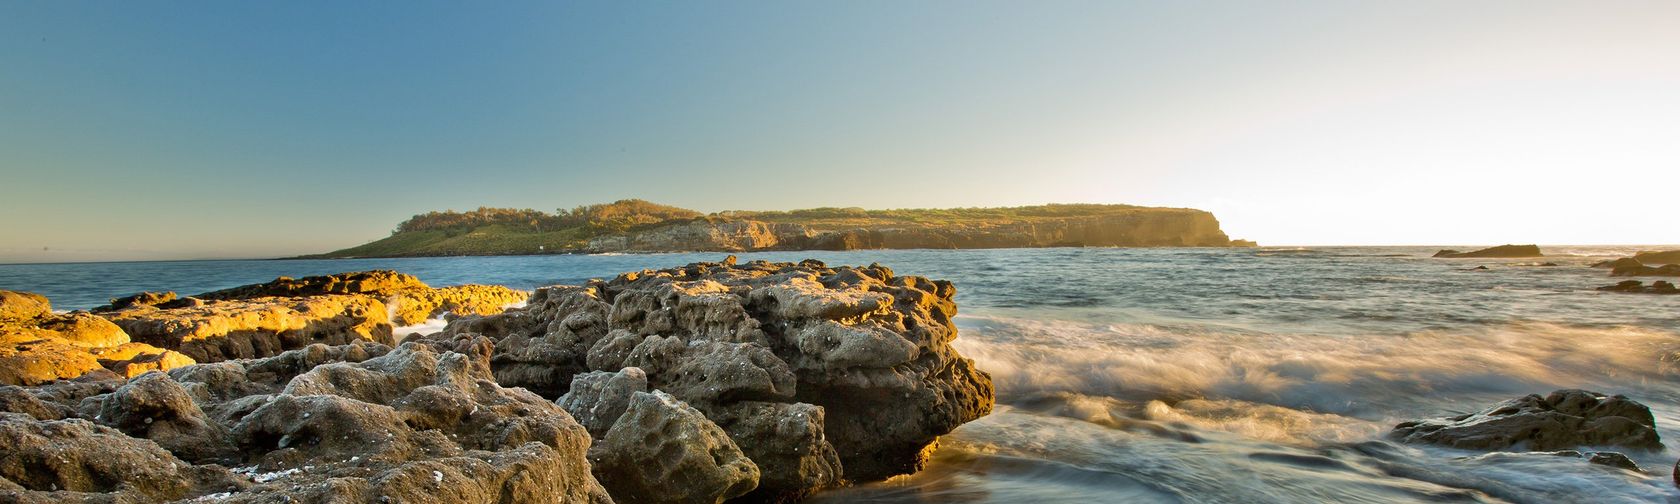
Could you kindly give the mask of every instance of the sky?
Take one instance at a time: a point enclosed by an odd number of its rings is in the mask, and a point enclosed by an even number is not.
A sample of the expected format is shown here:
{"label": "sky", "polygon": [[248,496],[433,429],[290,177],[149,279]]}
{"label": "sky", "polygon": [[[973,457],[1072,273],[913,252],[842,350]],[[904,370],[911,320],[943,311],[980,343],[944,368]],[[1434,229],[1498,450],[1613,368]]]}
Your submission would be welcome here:
{"label": "sky", "polygon": [[818,207],[923,208],[1089,202],[1201,208],[1214,212],[1230,235],[1270,244],[1679,244],[1680,121],[1680,2],[1420,1],[1191,1],[1164,2],[338,2],[0,2],[0,262],[268,257],[328,251],[382,238],[401,220],[425,211],[493,206],[550,210],[633,197],[705,211]]}

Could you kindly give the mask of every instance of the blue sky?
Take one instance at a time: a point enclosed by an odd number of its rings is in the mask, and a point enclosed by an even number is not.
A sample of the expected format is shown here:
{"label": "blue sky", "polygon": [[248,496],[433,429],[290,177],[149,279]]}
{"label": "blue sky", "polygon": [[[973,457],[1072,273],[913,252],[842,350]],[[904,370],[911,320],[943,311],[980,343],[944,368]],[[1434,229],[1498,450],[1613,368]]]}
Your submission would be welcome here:
{"label": "blue sky", "polygon": [[1680,180],[1680,12],[1674,2],[682,2],[591,3],[87,2],[0,2],[0,241],[0,261],[256,257],[324,251],[375,240],[412,213],[486,205],[546,209],[635,197],[707,211],[842,206],[901,208],[1099,202],[1198,207],[1216,212],[1232,235],[1275,244],[1679,243],[1671,190]]}

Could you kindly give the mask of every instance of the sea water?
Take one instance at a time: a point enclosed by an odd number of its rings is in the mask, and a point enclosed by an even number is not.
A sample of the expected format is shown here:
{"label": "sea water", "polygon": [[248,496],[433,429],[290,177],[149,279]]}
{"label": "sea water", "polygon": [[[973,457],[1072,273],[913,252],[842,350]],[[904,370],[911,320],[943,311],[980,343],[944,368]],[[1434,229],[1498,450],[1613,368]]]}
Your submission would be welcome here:
{"label": "sea water", "polygon": [[[1635,473],[1552,455],[1469,451],[1395,444],[1384,436],[1394,424],[1405,420],[1458,414],[1521,395],[1571,387],[1625,395],[1652,407],[1660,433],[1670,446],[1680,443],[1680,296],[1618,294],[1593,290],[1621,279],[1587,265],[1649,247],[1547,247],[1542,259],[1432,259],[1433,247],[1317,247],[1238,249],[1117,249],[1093,248],[744,253],[741,261],[820,259],[832,265],[882,263],[897,272],[953,281],[958,289],[958,349],[992,375],[997,389],[997,410],[947,436],[923,473],[820,494],[817,502],[1503,502],[1680,502],[1670,471],[1680,450],[1626,452],[1646,470]],[[291,276],[393,268],[432,284],[489,283],[524,288],[612,277],[616,273],[720,259],[724,254],[680,254],[0,265],[0,287],[49,295],[57,309],[84,309],[145,289],[195,293]]]}

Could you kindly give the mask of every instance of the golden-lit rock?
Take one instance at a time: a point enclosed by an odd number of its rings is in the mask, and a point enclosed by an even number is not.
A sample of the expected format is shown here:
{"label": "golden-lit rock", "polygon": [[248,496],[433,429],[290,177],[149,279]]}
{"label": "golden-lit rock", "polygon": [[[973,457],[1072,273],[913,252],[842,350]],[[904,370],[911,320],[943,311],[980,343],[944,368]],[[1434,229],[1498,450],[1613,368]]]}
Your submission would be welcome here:
{"label": "golden-lit rock", "polygon": [[315,343],[338,345],[367,341],[393,345],[392,329],[384,303],[371,297],[359,295],[320,295],[303,297],[264,297],[206,302],[202,305],[176,308],[141,306],[105,313],[110,320],[127,331],[133,340],[182,353],[198,362],[215,362],[228,359],[267,357]]}

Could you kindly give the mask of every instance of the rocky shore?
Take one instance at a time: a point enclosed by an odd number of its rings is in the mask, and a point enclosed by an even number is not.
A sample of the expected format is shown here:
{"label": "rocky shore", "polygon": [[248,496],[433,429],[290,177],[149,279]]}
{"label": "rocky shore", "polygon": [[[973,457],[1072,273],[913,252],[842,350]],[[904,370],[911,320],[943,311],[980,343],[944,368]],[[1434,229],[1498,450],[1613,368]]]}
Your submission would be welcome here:
{"label": "rocky shore", "polygon": [[[698,502],[798,500],[818,490],[918,471],[941,435],[990,412],[994,399],[990,378],[952,348],[955,289],[950,283],[897,274],[883,266],[831,268],[819,262],[738,264],[733,260],[630,273],[580,286],[554,286],[527,293],[486,286],[432,288],[405,274],[377,271],[275,281],[186,297],[144,292],[90,312],[55,313],[43,296],[0,290],[0,381],[0,502]],[[445,330],[397,342],[392,327],[449,313]]]}

